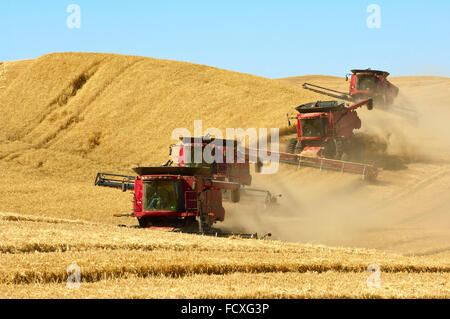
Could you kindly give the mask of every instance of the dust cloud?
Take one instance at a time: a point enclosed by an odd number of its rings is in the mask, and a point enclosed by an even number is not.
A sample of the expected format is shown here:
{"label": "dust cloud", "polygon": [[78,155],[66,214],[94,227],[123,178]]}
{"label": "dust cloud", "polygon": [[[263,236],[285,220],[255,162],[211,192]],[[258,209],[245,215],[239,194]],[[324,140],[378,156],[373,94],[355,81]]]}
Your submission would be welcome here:
{"label": "dust cloud", "polygon": [[[407,98],[402,94],[392,107],[393,110],[406,110],[405,105],[408,105],[408,112],[389,112],[389,110],[378,110],[359,112],[363,123],[363,127],[361,133],[374,139],[377,144],[386,146],[384,150],[386,155],[395,156],[408,163],[415,162],[425,162],[440,161],[449,154],[450,146],[450,127],[444,122],[450,115],[450,109],[444,107],[443,101],[437,101],[430,95],[428,99],[426,98],[428,94],[424,92],[420,99],[414,100]],[[401,108],[397,108],[400,104]]]}
{"label": "dust cloud", "polygon": [[234,204],[227,204],[227,218],[223,225],[224,229],[241,232],[256,232],[261,235],[272,233],[274,239],[289,241],[297,241],[318,244],[324,244],[339,245],[349,241],[367,228],[367,226],[374,227],[381,224],[376,216],[369,216],[363,212],[367,212],[371,207],[366,198],[362,196],[364,184],[360,177],[337,174],[333,172],[318,172],[308,168],[303,168],[299,171],[291,167],[281,166],[279,175],[271,176],[258,176],[255,186],[267,189],[283,196],[278,199],[278,205],[273,207],[267,207],[259,202]]}
{"label": "dust cloud", "polygon": [[[450,109],[445,107],[445,101],[435,97],[433,93],[414,88],[413,98],[402,95],[391,110],[362,110],[358,112],[362,120],[362,128],[356,136],[365,141],[369,155],[367,159],[382,169],[378,180],[373,184],[362,181],[360,176],[321,171],[309,168],[300,168],[282,165],[278,174],[272,176],[254,175],[254,186],[282,194],[277,207],[268,207],[256,202],[243,202],[239,204],[226,204],[227,216],[221,228],[232,231],[263,234],[272,233],[274,239],[307,243],[340,246],[351,246],[396,249],[402,241],[408,247],[401,249],[413,252],[424,247],[425,240],[435,237],[435,232],[449,224],[450,218],[448,208],[450,204],[448,196],[439,196],[439,192],[445,193],[450,186],[445,169],[450,162],[450,127],[444,123],[450,114]],[[436,182],[430,177],[432,171],[436,178]],[[406,109],[405,104],[408,109],[407,113],[397,111]],[[449,232],[444,230],[446,240]],[[423,233],[425,226],[429,233]]]}

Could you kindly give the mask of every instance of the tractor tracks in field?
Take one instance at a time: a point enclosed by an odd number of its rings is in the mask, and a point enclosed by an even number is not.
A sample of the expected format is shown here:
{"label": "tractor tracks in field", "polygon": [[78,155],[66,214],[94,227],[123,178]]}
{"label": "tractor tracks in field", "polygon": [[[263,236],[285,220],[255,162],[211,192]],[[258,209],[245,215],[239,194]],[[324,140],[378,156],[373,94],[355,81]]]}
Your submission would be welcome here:
{"label": "tractor tracks in field", "polygon": [[[27,132],[22,135],[18,140],[27,141],[31,148],[37,149],[50,147],[57,138],[64,132],[66,132],[71,128],[84,120],[83,116],[91,104],[96,100],[124,73],[138,63],[145,60],[143,57],[127,64],[108,79],[101,83],[82,105],[75,108],[75,112],[71,109],[66,108],[71,104],[72,99],[79,95],[88,84],[95,76],[102,66],[102,63],[105,59],[100,60],[93,63],[84,70],[72,81],[55,97],[51,100],[47,106],[47,111],[42,115],[37,124]],[[54,128],[53,132],[44,135],[33,136],[46,122],[53,121],[52,118],[58,118],[61,122]],[[64,118],[58,115],[63,108],[66,109]]]}
{"label": "tractor tracks in field", "polygon": [[75,124],[83,120],[79,115],[72,112],[65,111],[66,113],[65,118],[53,132],[41,138],[40,142],[34,143],[35,136],[33,139],[33,133],[40,128],[41,125],[45,125],[46,122],[51,121],[53,117],[58,118],[57,114],[63,108],[67,109],[67,107],[70,103],[72,99],[78,95],[86,85],[95,75],[99,69],[104,59],[102,59],[93,63],[83,71],[72,81],[54,98],[50,102],[46,107],[47,111],[41,117],[38,123],[21,138],[23,141],[28,139],[29,144],[33,145],[37,148],[42,148],[57,137],[62,132],[67,130]]}
{"label": "tractor tracks in field", "polygon": [[[122,75],[128,70],[130,69],[140,62],[144,61],[146,59],[142,58],[136,60],[125,66],[109,79],[102,83],[101,88],[96,91],[88,100],[82,107],[80,107],[77,113],[68,118],[65,124],[51,136],[47,138],[37,146],[40,148],[43,147],[47,148],[51,146],[59,136],[60,138],[63,134],[68,132],[68,129],[83,121],[85,113],[89,110],[89,106],[93,103]],[[99,67],[98,65],[93,67],[97,68],[91,76],[86,79],[86,82],[95,75]],[[65,104],[69,104],[68,100]]]}
{"label": "tractor tracks in field", "polygon": [[434,255],[450,253],[450,246],[447,247],[438,249],[434,249],[419,253],[404,255],[407,256],[430,256]]}
{"label": "tractor tracks in field", "polygon": [[[428,195],[439,196],[439,194],[432,193],[429,187],[449,176],[450,169],[449,165],[431,170],[427,176],[423,177],[424,172],[418,177],[413,175],[414,181],[410,182],[401,188],[397,186],[398,191],[385,199],[380,200],[373,205],[372,209],[382,215],[387,213],[386,218],[391,221],[391,226],[401,227],[403,225],[416,221],[413,228],[422,229],[417,222],[421,217],[431,221],[433,214],[440,214],[446,203],[442,201],[449,200],[444,195],[443,199],[438,204],[427,202],[425,205],[413,206],[414,200],[417,201],[420,195],[419,191],[426,190]],[[428,240],[435,237],[431,234],[428,238],[420,238],[412,239],[418,242],[421,240]],[[396,216],[396,212],[400,212],[395,219],[394,224],[392,224],[392,216]],[[401,241],[393,243],[394,245],[403,244],[407,242]],[[401,212],[407,212],[407,216],[402,216]],[[386,247],[377,247],[377,249],[383,249]],[[432,209],[432,203],[436,209]],[[440,210],[438,206],[442,206]],[[399,175],[398,179],[402,178]]]}
{"label": "tractor tracks in field", "polygon": [[[70,111],[66,111],[66,115],[62,118],[56,114],[63,108],[67,108],[73,98],[78,95],[89,82],[96,74],[101,67],[101,63],[105,60],[96,61],[87,68],[48,104],[46,113],[42,115],[38,122],[38,124],[22,135],[17,139],[25,144],[23,149],[16,151],[6,153],[0,156],[0,159],[6,159],[10,156],[17,157],[27,150],[38,150],[42,148],[46,149],[52,146],[56,140],[72,129],[75,125],[84,121],[84,115],[89,110],[89,106],[93,103],[118,79],[127,71],[139,63],[145,60],[145,58],[141,58],[133,61],[119,70],[95,90],[83,105],[76,108],[76,112]],[[53,124],[53,133],[46,130],[44,134],[37,133],[42,125],[51,120],[53,117],[58,118],[61,122],[58,124]]]}
{"label": "tractor tracks in field", "polygon": [[380,208],[386,205],[386,204],[393,203],[406,198],[407,197],[413,195],[419,191],[431,185],[437,181],[447,176],[450,171],[450,167],[441,167],[432,171],[431,174],[421,180],[412,182],[405,186],[404,190],[391,197],[378,208]]}

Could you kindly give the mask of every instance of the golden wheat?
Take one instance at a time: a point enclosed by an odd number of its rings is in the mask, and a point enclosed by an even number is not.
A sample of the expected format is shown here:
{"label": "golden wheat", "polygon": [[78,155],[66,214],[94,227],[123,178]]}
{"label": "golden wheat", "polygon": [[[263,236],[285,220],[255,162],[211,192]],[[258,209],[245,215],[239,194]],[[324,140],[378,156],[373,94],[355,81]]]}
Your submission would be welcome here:
{"label": "golden wheat", "polygon": [[[85,225],[82,230],[75,223],[65,222],[54,224],[55,220],[49,219],[49,223],[41,222],[1,221],[2,236],[0,240],[1,255],[0,264],[0,284],[33,284],[64,283],[67,277],[66,267],[74,263],[81,267],[82,279],[84,283],[95,282],[102,280],[113,280],[135,276],[144,278],[157,276],[176,277],[190,276],[195,274],[222,275],[236,273],[266,273],[289,272],[299,273],[316,272],[364,273],[369,265],[377,264],[383,273],[426,273],[435,275],[435,280],[440,280],[440,275],[450,273],[450,261],[448,256],[407,257],[362,249],[336,248],[261,240],[224,239],[183,234],[153,232],[148,230],[120,229],[102,225]],[[18,230],[13,228],[22,228],[23,238],[10,239],[9,234],[19,234]]]}
{"label": "golden wheat", "polygon": [[436,276],[428,274],[407,273],[381,274],[380,288],[368,288],[366,283],[369,273],[343,273],[330,271],[322,273],[309,272],[303,273],[281,273],[259,274],[235,273],[227,275],[195,275],[178,278],[169,278],[162,276],[157,276],[146,278],[131,276],[127,279],[103,280],[93,283],[82,283],[79,289],[67,289],[65,283],[52,284],[12,285],[0,285],[1,296],[5,298],[140,298],[180,298],[185,299],[224,298],[264,298],[366,298],[450,298],[449,284],[450,280],[449,273]]}

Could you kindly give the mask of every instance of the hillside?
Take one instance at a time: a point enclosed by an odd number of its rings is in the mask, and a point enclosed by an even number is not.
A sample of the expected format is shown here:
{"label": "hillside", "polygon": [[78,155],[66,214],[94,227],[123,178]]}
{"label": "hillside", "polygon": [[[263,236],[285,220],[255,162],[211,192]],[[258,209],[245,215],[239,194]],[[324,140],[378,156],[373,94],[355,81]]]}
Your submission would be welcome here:
{"label": "hillside", "polygon": [[[286,113],[293,113],[296,105],[325,98],[301,88],[303,81],[345,91],[348,85],[343,78],[323,76],[306,76],[275,80],[194,64],[131,56],[79,53],[54,53],[32,60],[0,63],[0,199],[0,212],[5,212],[0,219],[0,251],[3,269],[39,265],[38,270],[28,273],[43,286],[32,288],[15,270],[0,270],[0,285],[5,297],[32,296],[117,296],[111,289],[112,281],[97,280],[107,264],[122,254],[135,262],[128,266],[125,257],[110,274],[119,281],[124,296],[133,297],[128,287],[141,286],[148,296],[191,296],[194,279],[207,291],[218,282],[229,288],[211,293],[209,297],[406,297],[448,297],[450,237],[450,133],[446,120],[450,98],[450,79],[435,77],[393,77],[392,82],[402,90],[397,106],[408,105],[416,110],[419,119],[416,123],[382,110],[359,110],[363,125],[361,132],[372,139],[374,146],[384,145],[375,161],[383,167],[376,183],[362,182],[359,176],[301,168],[282,166],[276,176],[254,175],[255,185],[283,195],[278,209],[263,210],[250,203],[226,204],[227,216],[223,228],[250,232],[273,233],[275,242],[213,239],[219,247],[240,246],[228,254],[216,256],[207,238],[175,237],[179,235],[116,228],[116,224],[136,225],[134,220],[116,220],[111,214],[130,212],[130,195],[114,190],[93,187],[95,175],[98,171],[129,174],[135,165],[159,165],[167,160],[171,130],[182,127],[193,131],[194,120],[203,120],[203,128],[280,128],[286,133]],[[206,274],[194,266],[181,278],[161,277],[153,264],[138,266],[136,260],[157,257],[148,246],[170,250],[179,261],[186,257],[180,248],[186,241],[194,243],[188,248],[193,257],[206,253],[207,269],[215,269],[226,260],[226,274],[215,270]],[[66,264],[74,256],[93,273],[81,295],[68,295],[61,284]],[[390,264],[408,266],[385,272],[395,291],[371,292],[363,289],[367,275],[365,267],[378,262],[387,270]],[[327,265],[341,265],[349,258],[350,271],[330,267],[319,271],[315,257]],[[270,270],[251,272],[246,259],[269,264]],[[292,253],[293,261],[285,268],[274,262],[282,255]],[[145,285],[174,290],[160,295],[156,290],[144,290]],[[242,276],[249,279],[249,287],[239,287]],[[311,261],[308,267],[299,266],[304,258]],[[304,290],[313,281],[319,282],[312,290]],[[406,272],[411,268],[424,270],[411,275]],[[263,290],[256,287],[261,280],[268,284]],[[91,263],[98,263],[105,267],[95,271]],[[293,250],[308,250],[308,255],[296,254]],[[146,275],[133,271],[136,267],[143,270]],[[406,285],[412,281],[419,283],[411,288]],[[160,263],[170,265],[168,256]],[[281,144],[290,136],[283,134]],[[419,293],[421,285],[430,286]],[[55,262],[46,265],[47,257]],[[175,246],[165,247],[169,241]]]}
{"label": "hillside", "polygon": [[[64,162],[64,167],[77,168],[71,156],[87,161],[129,168],[139,162],[159,164],[167,159],[167,148],[170,143],[170,134],[174,128],[186,128],[192,131],[194,120],[201,119],[205,130],[208,126],[223,129],[230,127],[277,127],[286,125],[283,115],[300,100],[307,99],[310,95],[285,84],[259,77],[227,71],[205,66],[146,58],[96,54],[72,54],[68,53],[43,56],[32,63],[6,88],[0,98],[4,115],[1,120],[0,141],[7,144],[2,147],[2,157],[9,156],[17,150],[27,153],[30,160],[38,162],[44,158],[41,154],[44,149],[47,154],[58,154],[57,163]],[[43,168],[57,164],[48,159],[42,164]]]}

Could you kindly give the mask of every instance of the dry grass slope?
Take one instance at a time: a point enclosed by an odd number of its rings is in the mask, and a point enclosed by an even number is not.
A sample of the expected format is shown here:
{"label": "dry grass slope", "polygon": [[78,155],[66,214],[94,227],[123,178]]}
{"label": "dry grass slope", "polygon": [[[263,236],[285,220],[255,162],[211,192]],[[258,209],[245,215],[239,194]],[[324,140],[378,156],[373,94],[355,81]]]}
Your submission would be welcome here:
{"label": "dry grass slope", "polygon": [[[15,79],[0,99],[4,116],[1,120],[0,139],[10,144],[0,157],[10,156],[17,149],[37,158],[42,148],[64,162],[60,152],[106,164],[128,167],[138,162],[159,164],[167,158],[167,148],[172,130],[181,126],[193,130],[193,120],[203,119],[205,129],[209,127],[285,127],[284,118],[279,116],[287,111],[300,100],[307,99],[309,94],[282,83],[250,75],[236,73],[205,66],[146,58],[93,54],[48,54],[38,59]],[[71,160],[67,158],[66,167],[78,168]],[[119,140],[122,147],[116,147]],[[28,91],[23,94],[24,86]]]}

